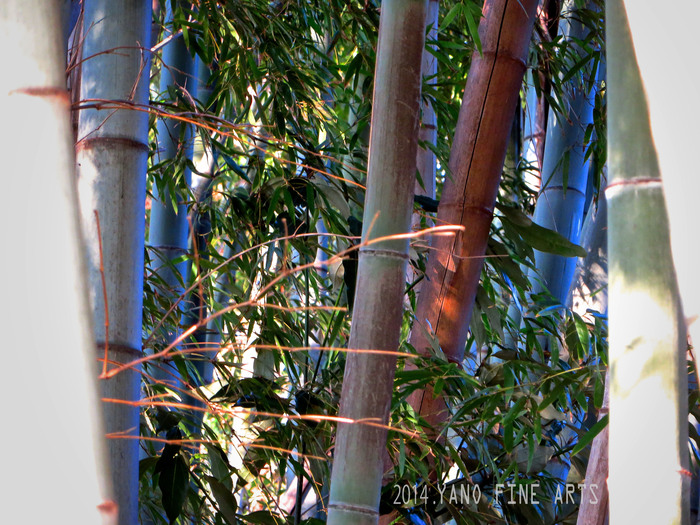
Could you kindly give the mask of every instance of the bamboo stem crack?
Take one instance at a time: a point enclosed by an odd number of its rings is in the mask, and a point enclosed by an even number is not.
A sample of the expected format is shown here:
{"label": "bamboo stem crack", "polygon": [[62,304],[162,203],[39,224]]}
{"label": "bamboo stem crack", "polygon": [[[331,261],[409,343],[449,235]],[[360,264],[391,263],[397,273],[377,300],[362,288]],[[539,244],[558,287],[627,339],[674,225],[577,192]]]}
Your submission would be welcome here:
{"label": "bamboo stem crack", "polygon": [[524,71],[527,67],[527,63],[523,59],[508,51],[502,49],[498,49],[492,50],[484,50],[481,56],[487,57],[492,61],[494,66],[502,61],[506,61],[515,63],[521,67]]}

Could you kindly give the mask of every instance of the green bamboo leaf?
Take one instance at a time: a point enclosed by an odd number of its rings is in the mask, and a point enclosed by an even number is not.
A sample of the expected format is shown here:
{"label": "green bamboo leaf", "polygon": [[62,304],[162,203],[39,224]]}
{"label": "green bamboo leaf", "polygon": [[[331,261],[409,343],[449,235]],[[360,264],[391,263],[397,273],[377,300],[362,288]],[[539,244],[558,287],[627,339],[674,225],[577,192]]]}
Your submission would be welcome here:
{"label": "green bamboo leaf", "polygon": [[422,369],[397,371],[395,375],[396,381],[400,383],[405,383],[426,380],[432,377],[433,373],[432,371],[424,368]]}
{"label": "green bamboo leaf", "polygon": [[436,357],[441,360],[446,360],[444,353],[440,347],[439,341],[432,330],[430,331],[425,327],[424,327],[422,323],[418,323],[417,325],[425,335],[429,342],[435,356]]}
{"label": "green bamboo leaf", "polygon": [[226,487],[225,485],[212,476],[204,476],[212,490],[213,495],[217,503],[220,514],[229,525],[236,525],[240,522],[236,519],[237,503],[231,489]]}
{"label": "green bamboo leaf", "polygon": [[565,194],[568,187],[568,183],[569,177],[571,152],[568,148],[564,153],[561,160],[562,166],[562,183],[564,194]]}
{"label": "green bamboo leaf", "polygon": [[[541,424],[542,418],[537,416],[538,415],[534,415],[532,419],[533,419],[534,429],[534,433],[537,440],[539,443],[542,439],[542,428]],[[535,409],[538,414],[540,412],[536,409]]]}
{"label": "green bamboo leaf", "polygon": [[517,286],[525,290],[530,288],[530,284],[523,272],[522,267],[513,260],[511,255],[503,244],[489,238],[488,247],[488,254],[497,256],[493,260],[494,267],[502,272]]}
{"label": "green bamboo leaf", "polygon": [[440,28],[441,31],[448,27],[452,22],[463,10],[463,3],[456,3],[445,16],[441,25]]}
{"label": "green bamboo leaf", "polygon": [[482,46],[478,30],[478,23],[480,20],[481,14],[481,10],[479,9],[476,10],[468,9],[465,15],[469,33],[472,38],[473,39],[479,53],[482,54]]}
{"label": "green bamboo leaf", "polygon": [[209,458],[210,469],[215,478],[226,487],[232,490],[232,483],[231,474],[232,468],[225,453],[218,445],[211,443],[205,443]]}
{"label": "green bamboo leaf", "polygon": [[470,473],[465,463],[460,455],[458,451],[455,447],[448,445],[448,449],[451,457],[465,477]]}
{"label": "green bamboo leaf", "polygon": [[345,77],[345,83],[349,84],[351,79],[356,78],[361,69],[363,58],[362,54],[357,54],[350,62],[346,68]]}
{"label": "green bamboo leaf", "polygon": [[328,203],[337,209],[343,217],[347,217],[351,215],[351,211],[345,198],[342,194],[341,191],[332,184],[322,179],[315,182],[315,187]]}
{"label": "green bamboo leaf", "polygon": [[189,469],[187,463],[182,455],[178,454],[175,457],[165,461],[160,470],[160,475],[158,484],[162,494],[162,504],[167,516],[171,523],[174,523],[182,511],[185,501],[189,485]]}
{"label": "green bamboo leaf", "polygon": [[139,461],[139,480],[150,470],[154,468],[157,463],[159,459],[158,457],[148,457]]}
{"label": "green bamboo leaf", "polygon": [[505,361],[517,359],[518,355],[516,351],[510,350],[502,350],[497,352],[496,352],[492,355],[495,357]]}
{"label": "green bamboo leaf", "polygon": [[573,314],[575,327],[580,342],[584,353],[587,353],[590,345],[590,337],[587,323],[583,319],[580,315],[574,312]]}
{"label": "green bamboo leaf", "polygon": [[509,422],[503,426],[503,438],[504,448],[507,453],[509,453],[513,450],[514,440],[514,431],[512,422]]}
{"label": "green bamboo leaf", "polygon": [[535,442],[533,438],[532,440],[532,435],[530,435],[529,434],[527,444],[528,442],[528,454],[527,471],[528,471],[532,468],[533,460],[534,462]]}
{"label": "green bamboo leaf", "polygon": [[455,50],[462,50],[466,49],[466,46],[462,43],[458,42],[440,41],[438,45],[442,48],[450,49]]}
{"label": "green bamboo leaf", "polygon": [[565,387],[565,383],[561,382],[555,386],[539,405],[539,409],[541,413],[546,407],[547,407],[555,401],[563,392]]}
{"label": "green bamboo leaf", "polygon": [[521,210],[512,206],[508,206],[497,204],[496,207],[508,220],[513,226],[520,227],[529,227],[533,223],[531,218]]}
{"label": "green bamboo leaf", "polygon": [[438,396],[441,394],[445,384],[445,382],[443,378],[438,378],[435,383],[434,389],[434,395]]}
{"label": "green bamboo leaf", "polygon": [[547,463],[553,454],[553,448],[548,446],[536,445],[532,441],[533,445],[518,444],[511,455],[515,465],[516,463],[520,472],[527,475],[534,474],[541,471],[546,467]]}
{"label": "green bamboo leaf", "polygon": [[595,374],[594,393],[594,406],[599,409],[602,406],[604,398],[604,389],[605,387],[604,382],[603,375],[599,373]]}
{"label": "green bamboo leaf", "polygon": [[555,231],[545,228],[535,223],[520,210],[513,207],[498,205],[497,207],[503,214],[504,219],[511,225],[524,240],[534,248],[540,251],[568,257],[584,257],[588,254],[584,248],[571,242]]}
{"label": "green bamboo leaf", "polygon": [[581,437],[576,445],[572,451],[572,456],[576,455],[592,441],[608,423],[609,416],[606,414],[595,424],[591,428],[585,435]]}
{"label": "green bamboo leaf", "polygon": [[[293,218],[295,211],[294,199],[290,191],[286,188],[282,188],[282,197],[284,201],[286,207],[289,213]],[[287,227],[289,228],[292,226],[288,223]],[[289,234],[294,233],[290,231]]]}
{"label": "green bamboo leaf", "polygon": [[569,257],[584,257],[588,254],[584,248],[571,242],[556,232],[533,223],[530,228],[524,229],[520,232],[526,242],[528,242],[536,249],[548,253]]}
{"label": "green bamboo leaf", "polygon": [[509,403],[514,393],[515,376],[511,368],[509,366],[508,368],[504,367],[504,379],[505,399],[506,403]]}
{"label": "green bamboo leaf", "polygon": [[169,465],[181,449],[181,445],[178,441],[182,439],[181,431],[176,427],[169,429],[166,435],[166,439],[173,442],[166,443],[156,464],[154,471],[156,473],[160,472]]}
{"label": "green bamboo leaf", "polygon": [[500,336],[500,340],[504,340],[503,333],[503,327],[502,327],[500,314],[495,303],[481,285],[477,290],[477,301],[480,307],[481,312],[485,314],[488,321],[489,327],[492,332],[496,332]]}
{"label": "green bamboo leaf", "polygon": [[570,80],[575,75],[580,71],[588,64],[590,63],[593,57],[591,53],[589,53],[574,64],[563,77],[561,83],[564,84]]}
{"label": "green bamboo leaf", "polygon": [[582,355],[584,351],[573,320],[569,318],[566,323],[565,332],[565,336],[566,346],[572,358],[577,360]]}
{"label": "green bamboo leaf", "polygon": [[524,407],[528,400],[527,396],[522,396],[524,397],[519,398],[506,414],[502,420],[502,424],[504,427],[512,423],[514,419],[520,415]]}
{"label": "green bamboo leaf", "polygon": [[490,386],[503,384],[502,383],[504,379],[503,363],[499,363],[495,364],[484,363],[481,367],[479,376],[483,383]]}

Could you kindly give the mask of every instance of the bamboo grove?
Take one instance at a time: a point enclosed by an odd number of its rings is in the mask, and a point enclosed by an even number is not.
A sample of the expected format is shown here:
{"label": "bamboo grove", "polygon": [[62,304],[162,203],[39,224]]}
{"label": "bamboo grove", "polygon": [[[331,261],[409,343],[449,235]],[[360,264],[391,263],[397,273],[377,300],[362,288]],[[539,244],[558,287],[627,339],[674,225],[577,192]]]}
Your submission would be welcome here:
{"label": "bamboo grove", "polygon": [[[45,381],[36,389],[13,377],[9,386],[27,395],[27,409],[8,413],[18,431],[33,436],[48,432],[27,413],[50,404],[51,456],[62,460],[41,468],[63,472],[81,464],[75,491],[53,471],[51,505],[67,521],[130,524],[506,524],[693,523],[698,519],[698,397],[692,338],[700,324],[692,265],[697,206],[690,205],[679,174],[695,170],[689,151],[678,152],[674,133],[687,144],[692,131],[662,124],[667,114],[696,127],[659,79],[671,74],[649,57],[656,36],[644,21],[655,14],[624,0],[325,0],[50,0],[7,0],[0,8],[0,36],[12,61],[2,84],[4,111],[21,129],[7,140],[6,158],[19,158],[9,195],[31,195],[11,217],[28,216],[7,241],[20,252],[20,278],[7,277],[16,306],[7,330],[11,370],[25,366],[26,346]],[[28,438],[9,465],[12,477],[30,483],[23,471],[41,446]],[[29,501],[15,488],[18,503],[13,522],[25,522]]]}

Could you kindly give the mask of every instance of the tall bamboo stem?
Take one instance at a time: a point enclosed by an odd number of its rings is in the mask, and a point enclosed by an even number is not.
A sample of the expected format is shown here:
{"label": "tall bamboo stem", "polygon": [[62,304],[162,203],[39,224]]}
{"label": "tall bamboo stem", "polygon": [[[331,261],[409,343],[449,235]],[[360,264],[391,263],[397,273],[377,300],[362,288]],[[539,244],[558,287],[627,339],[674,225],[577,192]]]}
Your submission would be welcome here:
{"label": "tall bamboo stem", "polygon": [[[696,124],[700,118],[700,106],[690,102],[697,96],[698,68],[687,66],[695,60],[695,21],[700,17],[700,3],[692,0],[683,0],[674,4],[675,13],[664,11],[660,13],[644,3],[625,2],[636,55],[649,106],[652,132],[661,170],[671,230],[671,244],[683,307],[694,352],[696,371],[700,373],[700,274],[697,270],[698,242],[688,239],[688,232],[696,232],[700,227],[700,207],[696,204],[700,191],[700,177],[696,176],[697,168],[696,149],[700,139],[700,129]],[[660,54],[660,41],[674,49],[673,53]]]}
{"label": "tall bamboo stem", "polygon": [[[534,21],[538,0],[490,0],[484,4],[484,14],[479,31],[484,54],[475,53],[471,65],[450,158],[450,177],[445,181],[436,224],[456,224],[465,226],[466,230],[450,237],[437,237],[427,263],[426,281],[422,289],[416,312],[416,322],[423,325],[422,329],[415,326],[411,334],[411,343],[421,353],[429,355],[432,347],[428,334],[434,332],[447,359],[461,365],[490,229],[495,201],[507,148],[515,107],[526,67],[526,58]],[[434,397],[430,391],[419,391],[410,401],[431,424],[438,425],[446,416],[444,401],[441,397]]]}
{"label": "tall bamboo stem", "polygon": [[[78,142],[76,146],[79,191],[84,233],[87,241],[88,278],[95,323],[97,354],[101,357],[109,345],[109,363],[127,363],[142,356],[142,312],[146,177],[148,146],[148,114],[143,111],[103,109],[104,101],[119,101],[144,108],[148,103],[149,56],[144,47],[150,44],[151,2],[140,0],[84,0],[84,35]],[[130,525],[138,522],[138,439],[129,439],[139,435],[139,406],[107,401],[104,406],[107,432],[120,435],[109,441],[111,465],[121,524]],[[140,399],[140,371],[137,367],[102,381],[102,398],[134,403]],[[96,212],[101,225],[101,237],[97,227]],[[101,268],[104,262],[104,294]]]}
{"label": "tall bamboo stem", "polygon": [[608,209],[610,360],[609,486],[611,523],[685,524],[688,519],[688,466],[687,377],[685,371],[686,336],[671,253],[667,215],[656,150],[651,131],[647,100],[639,71],[625,7],[622,0],[611,0],[606,4],[607,22],[609,184],[606,190]]}
{"label": "tall bamboo stem", "polygon": [[3,523],[116,523],[118,507],[114,504],[97,385],[97,369],[91,317],[85,281],[84,248],[80,233],[69,95],[66,89],[64,40],[59,0],[6,0],[0,6],[0,46],[3,50],[3,73],[0,77],[0,112],[12,132],[4,134],[1,147],[6,175],[3,190],[8,197],[0,210],[3,225],[2,242],[12,263],[6,266],[3,292],[8,304],[3,316],[3,386],[10,397],[3,405],[4,430],[0,435],[0,445],[6,452],[1,469],[6,479],[2,495]]}
{"label": "tall bamboo stem", "polygon": [[[372,114],[367,194],[365,200],[362,241],[364,245],[360,250],[355,305],[348,349],[398,350],[408,247],[407,239],[372,240],[409,232],[415,176],[420,99],[421,59],[425,40],[425,21],[428,0],[384,0],[382,6]],[[328,521],[330,525],[360,525],[377,523],[383,463],[382,459],[386,444],[388,418],[396,363],[396,356],[366,353],[348,353],[339,414],[355,422],[339,423],[331,483]]]}

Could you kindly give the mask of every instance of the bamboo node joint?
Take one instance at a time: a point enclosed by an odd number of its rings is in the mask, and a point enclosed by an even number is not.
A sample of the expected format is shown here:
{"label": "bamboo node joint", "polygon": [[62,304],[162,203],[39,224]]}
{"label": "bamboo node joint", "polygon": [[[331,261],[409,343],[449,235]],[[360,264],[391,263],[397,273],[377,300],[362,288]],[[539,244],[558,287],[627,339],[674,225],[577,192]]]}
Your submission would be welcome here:
{"label": "bamboo node joint", "polygon": [[78,151],[98,145],[117,145],[132,148],[139,150],[149,152],[149,146],[139,141],[122,137],[94,137],[92,138],[84,138],[78,141],[75,148]]}
{"label": "bamboo node joint", "polygon": [[605,190],[605,194],[608,198],[619,192],[626,190],[631,190],[640,189],[645,187],[652,188],[662,188],[662,182],[660,178],[642,177],[635,177],[637,178],[626,179],[615,181],[608,184]]}
{"label": "bamboo node joint", "polygon": [[409,254],[399,251],[383,249],[377,249],[368,247],[364,247],[360,249],[360,253],[374,256],[406,260],[409,258]]}
{"label": "bamboo node joint", "polygon": [[[118,354],[131,357],[135,359],[141,358],[144,354],[141,350],[124,345],[110,342],[109,341],[108,346],[110,354]],[[100,356],[101,361],[104,356],[105,341],[96,341],[96,347]]]}
{"label": "bamboo node joint", "polygon": [[359,514],[367,516],[376,517],[379,515],[377,509],[370,507],[361,505],[340,503],[334,503],[332,502],[328,504],[329,509],[334,509],[346,512],[350,512]]}

